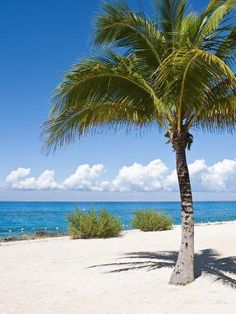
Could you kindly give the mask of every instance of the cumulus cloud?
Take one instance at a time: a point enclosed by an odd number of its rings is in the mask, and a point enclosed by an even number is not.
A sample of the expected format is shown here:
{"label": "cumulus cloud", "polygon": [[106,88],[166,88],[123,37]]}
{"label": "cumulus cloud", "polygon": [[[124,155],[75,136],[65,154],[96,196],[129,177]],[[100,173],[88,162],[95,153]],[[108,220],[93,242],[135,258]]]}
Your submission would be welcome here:
{"label": "cumulus cloud", "polygon": [[19,168],[17,169],[12,171],[6,178],[6,182],[12,186],[15,187],[15,184],[17,187],[17,183],[19,178],[23,178],[29,175],[31,171],[31,169],[29,168]]}
{"label": "cumulus cloud", "polygon": [[116,178],[111,182],[111,190],[123,192],[126,191],[130,192],[131,191],[155,191],[163,189],[163,182],[165,179],[168,169],[164,163],[159,159],[151,161],[148,165],[143,165],[135,162],[134,164],[129,167],[125,166],[120,169],[118,174]]}
{"label": "cumulus cloud", "polygon": [[10,173],[7,177],[6,179],[6,183],[11,187],[16,189],[29,190],[35,190],[56,189],[60,187],[60,185],[56,183],[55,179],[55,175],[54,171],[50,170],[45,170],[38,178],[34,177],[25,178],[30,175],[32,169],[28,168],[18,168]]}
{"label": "cumulus cloud", "polygon": [[[105,167],[101,164],[91,166],[87,164],[81,165],[61,183],[56,182],[54,170],[45,170],[42,174],[37,177],[30,176],[31,168],[19,168],[11,172],[6,178],[6,187],[21,190],[48,190],[52,189],[65,190],[92,191],[103,192],[103,191],[118,192],[140,192],[169,191],[178,191],[178,184],[176,170],[169,169],[162,160],[156,159],[145,165],[136,162],[129,166],[123,166],[118,172],[114,179],[104,180]],[[225,159],[210,166],[206,164],[205,160],[201,159],[189,164],[189,170],[193,187],[193,191],[200,192],[236,192],[236,160]]]}
{"label": "cumulus cloud", "polygon": [[203,174],[202,179],[203,186],[207,189],[211,191],[224,192],[232,192],[236,191],[236,159],[232,160],[224,159],[223,161],[219,162],[208,168],[206,173]]}
{"label": "cumulus cloud", "polygon": [[85,164],[79,166],[76,171],[72,174],[63,182],[62,187],[65,189],[77,190],[92,191],[101,191],[103,190],[103,186],[102,182],[99,181],[101,175],[104,171],[104,167],[102,164],[98,164],[91,167],[89,165]]}

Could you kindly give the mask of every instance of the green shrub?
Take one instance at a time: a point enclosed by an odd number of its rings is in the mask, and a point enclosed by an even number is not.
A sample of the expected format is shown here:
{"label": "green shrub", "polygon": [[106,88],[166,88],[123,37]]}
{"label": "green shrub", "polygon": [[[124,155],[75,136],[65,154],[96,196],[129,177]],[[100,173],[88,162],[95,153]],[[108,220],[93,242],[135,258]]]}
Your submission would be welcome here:
{"label": "green shrub", "polygon": [[101,210],[98,214],[94,209],[88,212],[83,212],[78,208],[75,213],[73,213],[68,216],[69,226],[69,234],[73,239],[84,238],[82,239],[95,238],[105,238],[118,236],[122,230],[122,226],[119,218],[115,217],[111,214],[105,210]]}
{"label": "green shrub", "polygon": [[147,210],[139,210],[135,211],[133,220],[132,221],[132,225],[135,229],[139,229],[143,231],[157,231],[168,230],[172,229],[173,223],[173,222],[172,218],[168,215],[167,214],[150,209]]}
{"label": "green shrub", "polygon": [[36,231],[34,235],[36,238],[41,238],[42,237],[43,238],[48,236],[49,234],[49,233],[44,231],[38,230],[40,231]]}

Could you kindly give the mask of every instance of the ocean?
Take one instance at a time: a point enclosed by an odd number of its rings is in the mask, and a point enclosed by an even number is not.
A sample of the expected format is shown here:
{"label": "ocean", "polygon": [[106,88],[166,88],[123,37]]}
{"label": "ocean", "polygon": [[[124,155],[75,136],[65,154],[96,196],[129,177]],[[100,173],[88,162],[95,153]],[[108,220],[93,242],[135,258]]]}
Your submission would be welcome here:
{"label": "ocean", "polygon": [[[175,224],[180,224],[181,219],[180,212],[180,203],[176,202],[0,202],[0,237],[11,237],[34,233],[36,231],[44,231],[54,233],[62,233],[67,231],[67,218],[68,214],[74,211],[78,207],[83,210],[86,211],[90,209],[100,209],[104,208],[120,218],[125,229],[130,229],[132,228],[130,223],[135,209],[155,209],[166,213],[173,217]],[[195,223],[219,222],[236,220],[236,202],[194,202]]]}

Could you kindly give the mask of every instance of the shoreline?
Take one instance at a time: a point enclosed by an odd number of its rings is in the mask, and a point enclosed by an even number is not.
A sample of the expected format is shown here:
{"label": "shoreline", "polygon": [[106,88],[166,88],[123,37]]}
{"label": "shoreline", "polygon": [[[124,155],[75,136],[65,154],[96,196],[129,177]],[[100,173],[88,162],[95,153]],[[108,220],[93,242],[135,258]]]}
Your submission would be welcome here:
{"label": "shoreline", "polygon": [[10,243],[8,242],[15,243],[13,242],[31,241],[38,240],[43,239],[41,240],[46,239],[59,238],[67,236],[70,236],[66,233],[53,233],[45,232],[42,234],[37,234],[37,232],[33,234],[26,234],[21,236],[5,237],[0,237],[0,244],[5,243]]}
{"label": "shoreline", "polygon": [[[3,238],[0,237],[0,245],[11,243],[11,244],[32,241],[38,241],[42,240],[42,241],[55,239],[59,238],[70,238],[69,234],[65,232],[66,233],[64,233],[51,234],[46,232],[42,235],[31,234],[17,237]],[[213,222],[201,223],[197,223],[196,222],[195,227],[201,227],[215,225],[225,225],[236,224],[236,220],[232,220],[232,221]],[[148,233],[148,232],[137,230],[139,229],[130,229],[126,230],[122,230],[120,236],[112,238],[101,238],[81,239],[75,239],[78,240],[84,240],[103,239],[111,239],[118,238],[125,234],[130,232],[139,231],[143,233]],[[174,224],[172,230],[181,228],[181,224]],[[158,232],[167,232],[165,231],[155,231]],[[148,231],[151,232],[156,232],[154,231]]]}

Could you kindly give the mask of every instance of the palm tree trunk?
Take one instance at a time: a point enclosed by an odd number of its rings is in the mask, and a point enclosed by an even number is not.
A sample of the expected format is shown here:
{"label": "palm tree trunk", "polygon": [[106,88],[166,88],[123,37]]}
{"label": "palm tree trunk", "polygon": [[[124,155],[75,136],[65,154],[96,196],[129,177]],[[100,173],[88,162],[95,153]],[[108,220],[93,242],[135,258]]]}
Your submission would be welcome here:
{"label": "palm tree trunk", "polygon": [[191,185],[189,175],[188,167],[186,157],[186,148],[188,141],[188,134],[186,137],[186,132],[179,132],[173,140],[173,146],[175,150],[176,154],[176,161],[177,173],[180,191],[181,203],[182,229],[182,234],[181,245],[176,265],[170,279],[169,283],[176,285],[185,285],[193,281],[194,281],[194,217],[192,199]]}

